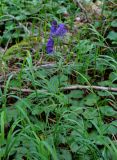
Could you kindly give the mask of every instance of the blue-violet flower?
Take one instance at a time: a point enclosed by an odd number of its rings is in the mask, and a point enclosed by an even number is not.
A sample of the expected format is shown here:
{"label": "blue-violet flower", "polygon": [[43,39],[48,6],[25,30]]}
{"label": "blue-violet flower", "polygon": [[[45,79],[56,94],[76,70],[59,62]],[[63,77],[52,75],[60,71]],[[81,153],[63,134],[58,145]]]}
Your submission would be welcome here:
{"label": "blue-violet flower", "polygon": [[51,54],[53,52],[54,48],[54,40],[50,37],[47,43],[46,48],[47,53]]}
{"label": "blue-violet flower", "polygon": [[51,27],[50,32],[50,36],[56,35],[55,34],[58,26],[56,21],[53,21]]}
{"label": "blue-violet flower", "polygon": [[53,52],[54,50],[54,42],[53,38],[56,37],[62,37],[66,34],[67,30],[64,24],[59,24],[58,26],[56,21],[53,21],[51,27],[50,32],[50,36],[46,46],[46,50],[48,54]]}
{"label": "blue-violet flower", "polygon": [[64,24],[59,24],[57,29],[55,33],[55,36],[62,37],[66,34],[67,31]]}

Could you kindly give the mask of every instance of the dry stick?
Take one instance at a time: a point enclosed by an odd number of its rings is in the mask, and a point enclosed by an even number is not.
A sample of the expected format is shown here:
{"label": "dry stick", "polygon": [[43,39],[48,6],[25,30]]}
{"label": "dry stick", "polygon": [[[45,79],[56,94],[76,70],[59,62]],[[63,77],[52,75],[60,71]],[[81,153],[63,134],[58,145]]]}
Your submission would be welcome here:
{"label": "dry stick", "polygon": [[84,89],[92,89],[97,90],[108,91],[117,92],[117,88],[109,87],[96,86],[92,86],[78,85],[71,85],[71,86],[60,88],[63,90],[71,90]]}
{"label": "dry stick", "polygon": [[[26,93],[30,93],[35,92],[35,90],[27,89],[22,89],[13,87],[9,87],[9,90],[16,91],[20,91]],[[47,90],[37,90],[37,92],[46,93],[47,93]],[[4,85],[0,85],[0,88],[4,89],[6,86]]]}
{"label": "dry stick", "polygon": [[[63,91],[68,90],[73,90],[84,89],[88,89],[86,90],[90,89],[99,90],[106,91],[117,92],[117,88],[109,87],[96,86],[92,86],[78,85],[70,85],[72,86],[64,87],[63,87],[59,89]],[[30,93],[34,92],[34,90],[28,89],[24,89],[14,88],[10,87],[9,89],[15,91],[21,91],[26,93]],[[45,90],[37,90],[37,92],[47,93],[49,91]],[[0,85],[0,88],[5,88],[5,86],[4,85]]]}

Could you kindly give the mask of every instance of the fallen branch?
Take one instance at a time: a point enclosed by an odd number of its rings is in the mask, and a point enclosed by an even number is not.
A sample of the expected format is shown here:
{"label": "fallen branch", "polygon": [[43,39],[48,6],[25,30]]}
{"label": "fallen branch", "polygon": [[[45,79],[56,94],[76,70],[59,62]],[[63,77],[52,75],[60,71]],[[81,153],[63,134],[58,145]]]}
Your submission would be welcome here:
{"label": "fallen branch", "polygon": [[[92,86],[78,85],[70,85],[72,86],[64,87],[60,88],[61,91],[72,90],[76,90],[80,89],[78,90],[86,89],[86,90],[90,89],[99,90],[106,91],[117,92],[117,88],[109,87],[96,86]],[[9,89],[13,91],[18,91],[26,93],[31,93],[36,91],[34,90],[28,89],[23,89],[11,87]],[[46,90],[36,90],[38,92],[45,93],[49,92]],[[4,85],[0,85],[0,88],[5,88],[5,86]]]}
{"label": "fallen branch", "polygon": [[109,87],[96,86],[92,86],[78,85],[74,85],[70,86],[61,88],[63,90],[71,90],[84,89],[92,89],[97,90],[108,91],[117,92],[117,88]]}
{"label": "fallen branch", "polygon": [[[32,93],[36,91],[34,90],[28,89],[22,89],[14,87],[9,87],[8,90],[17,91],[23,92],[26,93]],[[36,90],[38,92],[42,92],[40,93],[44,92],[47,92],[47,90]],[[4,88],[3,89],[7,86],[3,85],[0,85],[0,88]]]}

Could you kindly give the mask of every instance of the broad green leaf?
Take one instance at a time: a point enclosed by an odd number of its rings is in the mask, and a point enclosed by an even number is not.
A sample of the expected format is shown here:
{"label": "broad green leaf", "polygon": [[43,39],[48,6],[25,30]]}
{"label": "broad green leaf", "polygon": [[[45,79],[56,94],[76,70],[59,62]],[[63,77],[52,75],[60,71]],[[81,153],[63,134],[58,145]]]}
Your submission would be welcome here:
{"label": "broad green leaf", "polygon": [[111,122],[111,124],[117,127],[117,120],[115,120]]}
{"label": "broad green leaf", "polygon": [[112,107],[108,106],[104,106],[100,107],[100,110],[103,115],[110,116],[117,116],[117,111],[115,111]]}
{"label": "broad green leaf", "polygon": [[79,148],[78,144],[75,142],[73,142],[70,146],[71,151],[73,152],[77,152]]}
{"label": "broad green leaf", "polygon": [[98,116],[98,112],[97,112],[96,108],[88,108],[83,112],[83,116],[87,119],[93,119]]}
{"label": "broad green leaf", "polygon": [[58,10],[57,11],[58,14],[64,13],[67,13],[67,9],[65,7],[62,7]]}
{"label": "broad green leaf", "polygon": [[107,37],[108,39],[112,40],[117,41],[117,32],[113,31],[110,31]]}
{"label": "broad green leaf", "polygon": [[69,150],[62,149],[61,151],[62,153],[61,158],[62,156],[64,160],[72,160],[72,156]]}
{"label": "broad green leaf", "polygon": [[84,93],[84,91],[80,90],[73,90],[75,91],[71,91],[69,95],[68,93],[68,97],[71,98],[77,98],[75,99],[79,98],[82,98]]}
{"label": "broad green leaf", "polygon": [[59,93],[59,88],[60,82],[58,76],[54,76],[47,82],[47,86],[48,88],[47,89],[51,92],[57,93],[58,91]]}
{"label": "broad green leaf", "polygon": [[108,134],[112,134],[115,135],[117,134],[117,127],[110,124],[107,131],[108,131]]}
{"label": "broad green leaf", "polygon": [[109,76],[109,79],[113,82],[117,81],[117,73],[115,72],[111,72]]}
{"label": "broad green leaf", "polygon": [[17,21],[21,20],[25,20],[26,19],[26,15],[18,15],[20,16],[16,16],[16,20],[19,20]]}
{"label": "broad green leaf", "polygon": [[95,141],[96,144],[100,145],[104,145],[108,140],[109,139],[105,136],[98,135],[91,138]]}
{"label": "broad green leaf", "polygon": [[95,94],[89,94],[85,99],[85,104],[89,106],[92,106],[98,102],[99,98],[100,97]]}
{"label": "broad green leaf", "polygon": [[99,91],[97,92],[99,96],[104,97],[110,96],[112,94],[110,92],[104,91]]}
{"label": "broad green leaf", "polygon": [[112,84],[112,82],[108,80],[103,81],[99,82],[98,81],[98,85],[103,86],[111,86]]}
{"label": "broad green leaf", "polygon": [[44,106],[41,106],[37,105],[33,108],[32,113],[34,115],[40,115],[44,110]]}
{"label": "broad green leaf", "polygon": [[117,20],[113,20],[111,23],[112,28],[113,27],[117,27]]}

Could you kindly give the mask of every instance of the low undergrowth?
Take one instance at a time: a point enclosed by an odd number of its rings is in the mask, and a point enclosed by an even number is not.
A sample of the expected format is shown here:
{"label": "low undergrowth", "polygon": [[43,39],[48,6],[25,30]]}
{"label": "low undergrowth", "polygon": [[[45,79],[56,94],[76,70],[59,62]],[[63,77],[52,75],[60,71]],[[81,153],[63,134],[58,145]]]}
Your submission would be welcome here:
{"label": "low undergrowth", "polygon": [[[93,1],[88,1],[83,3],[75,1],[65,0],[54,1],[40,0],[41,1],[33,0],[24,1],[10,0],[3,0],[0,5],[0,67],[0,160],[7,160],[62,160],[117,160],[117,49],[116,51],[117,37],[116,29],[117,25],[116,20],[117,14],[115,9],[116,1],[98,1],[99,5]],[[55,38],[54,50],[54,54],[46,54],[46,45],[49,37],[50,27],[53,20],[66,25],[67,31],[66,35],[62,38]],[[90,8],[93,4],[98,10]],[[96,86],[100,86],[100,90],[96,90]],[[81,3],[80,7],[77,5]]]}

